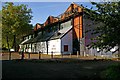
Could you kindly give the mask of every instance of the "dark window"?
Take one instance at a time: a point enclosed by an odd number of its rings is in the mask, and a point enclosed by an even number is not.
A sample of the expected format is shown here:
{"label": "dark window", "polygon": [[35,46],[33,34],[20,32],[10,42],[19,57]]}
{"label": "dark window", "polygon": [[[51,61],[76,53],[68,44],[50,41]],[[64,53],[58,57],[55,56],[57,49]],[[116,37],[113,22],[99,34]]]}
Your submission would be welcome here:
{"label": "dark window", "polygon": [[68,50],[68,45],[64,45],[64,52],[67,52]]}

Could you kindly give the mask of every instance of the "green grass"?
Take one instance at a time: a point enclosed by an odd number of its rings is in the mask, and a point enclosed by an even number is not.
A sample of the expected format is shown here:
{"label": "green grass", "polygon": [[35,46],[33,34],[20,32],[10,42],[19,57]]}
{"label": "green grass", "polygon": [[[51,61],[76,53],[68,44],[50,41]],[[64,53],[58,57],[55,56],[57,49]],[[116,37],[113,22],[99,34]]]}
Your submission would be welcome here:
{"label": "green grass", "polygon": [[112,65],[106,68],[105,70],[101,72],[101,78],[107,80],[120,80],[120,64],[115,64],[113,65]]}

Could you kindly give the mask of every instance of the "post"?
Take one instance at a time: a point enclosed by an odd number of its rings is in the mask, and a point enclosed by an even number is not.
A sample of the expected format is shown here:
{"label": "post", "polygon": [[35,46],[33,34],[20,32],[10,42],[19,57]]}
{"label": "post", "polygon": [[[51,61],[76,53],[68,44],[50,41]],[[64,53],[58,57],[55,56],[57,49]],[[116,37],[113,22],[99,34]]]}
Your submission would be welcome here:
{"label": "post", "polygon": [[21,57],[22,61],[24,58],[24,52],[22,50]]}
{"label": "post", "polygon": [[41,59],[41,52],[39,52],[39,59]]}
{"label": "post", "polygon": [[79,51],[77,51],[77,59],[79,56]]}
{"label": "post", "polygon": [[61,51],[61,56],[63,59],[63,53]]}
{"label": "post", "polygon": [[53,59],[53,50],[51,53],[51,59]]}
{"label": "post", "polygon": [[11,60],[11,52],[9,46],[8,40],[8,36],[6,37],[7,41],[8,48],[9,54],[9,60]]}
{"label": "post", "polygon": [[28,56],[30,60],[30,53],[28,51]]}
{"label": "post", "polygon": [[9,51],[9,60],[11,60],[11,51]]}
{"label": "post", "polygon": [[72,58],[72,53],[70,51],[70,58]]}

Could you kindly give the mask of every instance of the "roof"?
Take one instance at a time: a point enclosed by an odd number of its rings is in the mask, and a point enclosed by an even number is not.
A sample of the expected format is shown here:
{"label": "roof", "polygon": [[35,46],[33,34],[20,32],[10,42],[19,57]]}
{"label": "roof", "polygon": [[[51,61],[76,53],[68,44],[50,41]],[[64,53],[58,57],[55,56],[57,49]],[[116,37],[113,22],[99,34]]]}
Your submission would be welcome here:
{"label": "roof", "polygon": [[21,43],[22,44],[26,44],[39,42],[43,42],[48,40],[59,39],[66,35],[72,28],[72,26],[68,26],[70,27],[66,27],[58,31],[44,34],[42,35],[40,32],[37,37],[33,38],[32,38]]}
{"label": "roof", "polygon": [[34,38],[33,42],[41,42],[46,41],[55,33],[53,32],[49,33],[46,33],[42,35],[43,34],[39,34],[36,38]]}
{"label": "roof", "polygon": [[42,33],[39,33],[37,37],[33,38],[30,39],[24,42],[23,44],[27,44],[32,43],[41,42],[49,40],[50,37],[54,35],[55,32],[50,32],[52,33],[46,33],[42,35]]}
{"label": "roof", "polygon": [[42,28],[43,26],[43,24],[38,23],[32,28],[34,28],[34,32],[35,31]]}
{"label": "roof", "polygon": [[31,29],[31,33],[29,33],[23,36],[24,37],[26,37],[30,35],[33,35],[34,33],[33,29]]}
{"label": "roof", "polygon": [[53,16],[49,16],[46,21],[45,21],[43,26],[45,26],[53,23],[58,22],[58,18]]}
{"label": "roof", "polygon": [[24,40],[22,43],[21,41],[21,45],[27,42],[29,39]]}
{"label": "roof", "polygon": [[68,26],[70,27],[66,27],[56,32],[50,39],[51,40],[55,39],[59,39],[65,36],[72,28],[72,26]]}

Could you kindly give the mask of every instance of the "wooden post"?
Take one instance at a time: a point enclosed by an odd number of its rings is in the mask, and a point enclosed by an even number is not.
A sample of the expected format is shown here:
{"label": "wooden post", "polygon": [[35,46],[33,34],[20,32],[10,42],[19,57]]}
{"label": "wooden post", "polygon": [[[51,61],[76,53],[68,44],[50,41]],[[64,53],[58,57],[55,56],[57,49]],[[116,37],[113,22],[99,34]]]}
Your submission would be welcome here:
{"label": "wooden post", "polygon": [[51,59],[53,59],[53,50],[51,53]]}
{"label": "wooden post", "polygon": [[28,56],[30,60],[30,53],[28,51]]}
{"label": "wooden post", "polygon": [[11,51],[9,51],[9,60],[11,60]]}
{"label": "wooden post", "polygon": [[72,58],[72,53],[70,51],[70,58]]}
{"label": "wooden post", "polygon": [[22,61],[24,58],[24,52],[22,50],[21,57]]}
{"label": "wooden post", "polygon": [[41,59],[41,52],[39,52],[39,59]]}
{"label": "wooden post", "polygon": [[61,56],[63,59],[63,53],[61,51]]}
{"label": "wooden post", "polygon": [[77,59],[79,56],[79,51],[77,51]]}

